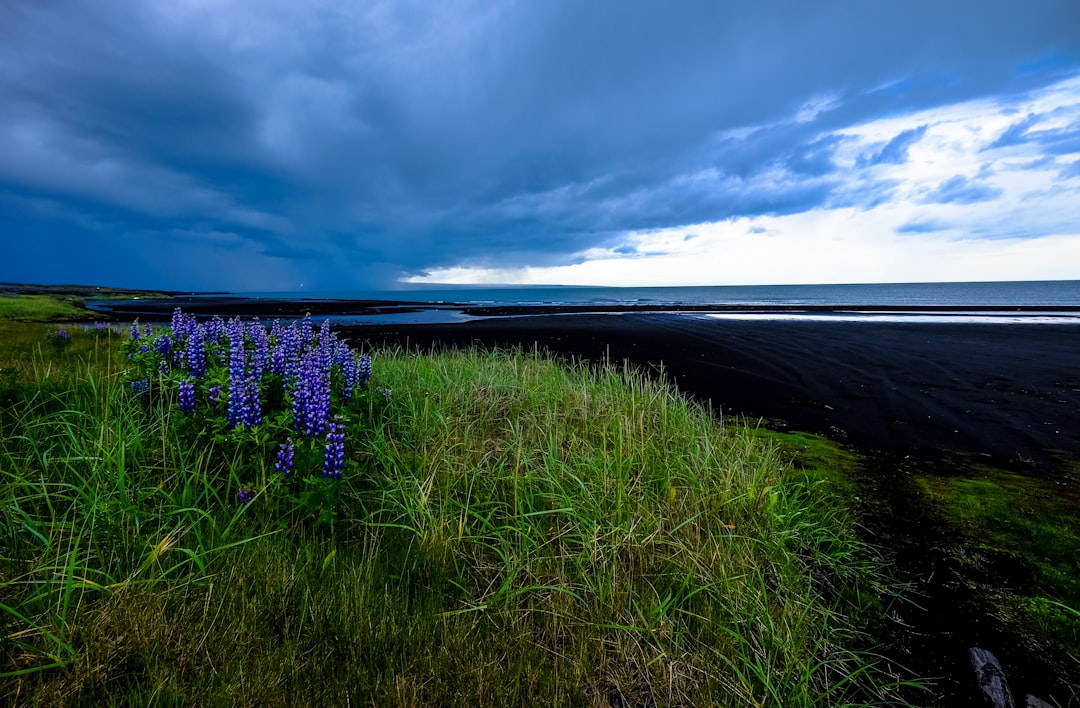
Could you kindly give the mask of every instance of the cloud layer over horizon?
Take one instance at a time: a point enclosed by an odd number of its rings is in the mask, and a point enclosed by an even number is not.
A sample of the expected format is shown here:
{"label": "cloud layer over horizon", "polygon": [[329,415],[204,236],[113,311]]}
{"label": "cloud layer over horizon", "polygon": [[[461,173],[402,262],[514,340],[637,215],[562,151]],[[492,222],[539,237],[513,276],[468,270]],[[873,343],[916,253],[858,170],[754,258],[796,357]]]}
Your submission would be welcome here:
{"label": "cloud layer over horizon", "polygon": [[1080,33],[1080,5],[1074,2],[840,3],[764,2],[736,9],[716,3],[487,3],[453,0],[441,4],[186,0],[139,3],[5,3],[0,9],[0,201],[5,250],[0,279],[194,290],[364,289],[425,282],[500,282],[632,285],[1080,278]]}

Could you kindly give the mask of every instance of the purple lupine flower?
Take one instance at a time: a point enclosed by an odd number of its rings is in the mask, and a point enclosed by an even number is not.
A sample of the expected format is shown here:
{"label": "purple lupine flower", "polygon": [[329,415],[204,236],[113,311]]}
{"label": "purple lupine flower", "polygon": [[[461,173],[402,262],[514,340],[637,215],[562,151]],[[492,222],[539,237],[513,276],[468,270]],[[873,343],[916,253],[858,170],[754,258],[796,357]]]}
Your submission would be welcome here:
{"label": "purple lupine flower", "polygon": [[228,393],[228,423],[230,430],[239,427],[248,427],[248,418],[250,409],[249,390],[244,379],[237,381],[230,381]]}
{"label": "purple lupine flower", "polygon": [[253,501],[256,495],[256,490],[251,487],[243,487],[238,490],[237,495],[238,502],[242,505],[248,505]]}
{"label": "purple lupine flower", "polygon": [[172,353],[173,343],[172,339],[167,335],[162,335],[155,340],[154,347],[155,352],[166,359],[168,359]]}
{"label": "purple lupine flower", "polygon": [[351,400],[354,391],[359,382],[360,377],[360,373],[356,358],[352,355],[350,350],[346,347],[342,347],[344,351],[343,356],[339,356],[338,361],[341,368],[343,381],[343,398],[346,404]]}
{"label": "purple lupine flower", "polygon": [[319,342],[320,346],[329,346],[333,337],[330,327],[329,319],[324,319],[319,331]]}
{"label": "purple lupine flower", "polygon": [[325,432],[327,420],[330,412],[330,391],[329,372],[319,366],[319,350],[310,350],[304,355],[301,367],[301,371],[293,396],[293,427],[296,432],[306,437],[314,437]]}
{"label": "purple lupine flower", "polygon": [[149,339],[153,336],[153,324],[148,324],[144,326],[143,330],[145,337]]}
{"label": "purple lupine flower", "polygon": [[70,344],[72,340],[72,336],[63,327],[58,330],[48,332],[46,335],[47,340],[51,341],[57,344],[63,345]]}
{"label": "purple lupine flower", "polygon": [[360,380],[360,384],[366,384],[371,376],[371,357],[368,355],[361,355],[359,358]]}
{"label": "purple lupine flower", "polygon": [[144,398],[149,389],[150,383],[149,379],[139,379],[141,380],[132,381],[131,385],[133,394],[137,397]]}
{"label": "purple lupine flower", "polygon": [[343,366],[348,359],[352,357],[352,352],[348,345],[343,342],[339,341],[335,338],[331,347],[331,363]]}
{"label": "purple lupine flower", "polygon": [[305,315],[302,319],[299,326],[299,332],[302,344],[306,347],[310,344],[313,335],[313,331],[310,313],[305,313]]}
{"label": "purple lupine flower", "polygon": [[225,365],[228,360],[230,342],[226,325],[220,317],[216,316],[201,325],[202,335],[207,357],[212,357],[215,362],[220,365]]}
{"label": "purple lupine flower", "polygon": [[187,336],[187,317],[178,306],[173,312],[171,322],[171,328],[174,338],[180,340]]}
{"label": "purple lupine flower", "polygon": [[216,341],[225,342],[228,338],[228,324],[218,316],[214,316],[213,318],[204,324],[205,333],[207,341]]}
{"label": "purple lupine flower", "polygon": [[383,395],[386,401],[391,400],[392,390],[388,388],[386,389],[376,387],[375,393]]}
{"label": "purple lupine flower", "polygon": [[229,374],[228,417],[230,429],[246,426],[248,421],[249,403],[249,388],[246,383],[245,368],[245,355],[243,325],[238,318],[231,321],[228,328],[229,346]]}
{"label": "purple lupine flower", "polygon": [[266,332],[257,319],[249,326],[250,336],[254,345],[254,352],[252,360],[252,366],[256,377],[261,379],[263,372],[269,368],[270,362],[269,340]]}
{"label": "purple lupine flower", "polygon": [[243,323],[238,317],[228,321],[225,332],[230,348],[230,355],[234,357],[237,347],[241,351],[245,350],[244,344],[245,342],[245,329]]}
{"label": "purple lupine flower", "polygon": [[205,356],[202,332],[194,315],[183,313],[180,308],[176,308],[173,313],[172,322],[172,357],[174,366],[180,367],[182,363],[186,363],[189,373],[199,379],[205,372]]}
{"label": "purple lupine flower", "polygon": [[286,368],[286,348],[282,343],[281,338],[274,338],[274,344],[271,349],[270,363],[269,367],[272,374],[278,375],[284,377]]}
{"label": "purple lupine flower", "polygon": [[137,319],[132,322],[130,329],[130,339],[137,341],[140,339],[140,331]]}
{"label": "purple lupine flower", "polygon": [[169,365],[166,359],[159,360],[157,370],[160,375],[165,375],[169,373]]}
{"label": "purple lupine flower", "polygon": [[287,443],[280,443],[276,457],[275,466],[275,470],[287,476],[291,474],[294,456],[294,441],[290,438]]}
{"label": "purple lupine flower", "polygon": [[208,392],[209,403],[211,410],[216,410],[220,400],[222,388],[219,384],[210,388]]}
{"label": "purple lupine flower", "polygon": [[140,353],[145,354],[149,353],[150,349],[149,350],[149,345],[145,344],[142,344],[139,349]]}
{"label": "purple lupine flower", "polygon": [[309,412],[309,435],[313,437],[324,432],[330,413],[331,402],[330,373],[329,369],[320,366],[320,358],[318,350],[311,350],[307,357],[307,369],[306,376],[311,393]]}
{"label": "purple lupine flower", "polygon": [[282,340],[283,374],[287,390],[294,390],[300,377],[300,363],[302,352],[299,331],[294,323],[283,334]]}
{"label": "purple lupine flower", "polygon": [[193,378],[202,378],[205,374],[207,365],[202,328],[196,323],[188,328],[188,332],[186,356],[188,372]]}
{"label": "purple lupine flower", "polygon": [[272,372],[283,377],[285,390],[292,390],[299,375],[299,357],[301,350],[299,332],[295,321],[287,328],[281,327],[280,322],[275,321],[276,336],[272,331],[273,342],[271,352],[271,362],[270,367]]}
{"label": "purple lupine flower", "polygon": [[184,343],[190,346],[191,332],[191,324],[194,320],[193,316],[183,313],[180,308],[176,308],[173,313],[171,325],[173,344],[172,353],[173,365],[178,367],[186,358],[187,353]]}
{"label": "purple lupine flower", "polygon": [[331,422],[328,426],[328,431],[326,437],[326,446],[324,456],[323,477],[327,478],[340,479],[342,469],[344,465],[344,444],[345,438],[344,425],[338,422]]}
{"label": "purple lupine flower", "polygon": [[303,435],[310,437],[309,428],[310,415],[309,410],[314,404],[313,394],[305,376],[299,376],[296,382],[295,388],[292,392],[293,424],[293,430]]}
{"label": "purple lupine flower", "polygon": [[331,331],[329,319],[324,319],[320,328],[318,340],[318,348],[320,352],[321,364],[323,367],[328,369],[334,362],[337,356],[338,344],[335,333]]}
{"label": "purple lupine flower", "polygon": [[271,349],[270,365],[269,367],[272,374],[284,376],[286,364],[285,349],[278,341]]}
{"label": "purple lupine flower", "polygon": [[196,408],[195,389],[194,379],[186,379],[179,382],[179,405],[182,413],[186,415],[194,414]]}
{"label": "purple lupine flower", "polygon": [[328,339],[325,343],[319,343],[314,350],[318,356],[318,364],[320,368],[329,371],[334,362],[334,355],[333,346]]}
{"label": "purple lupine flower", "polygon": [[261,411],[260,388],[260,379],[253,374],[246,379],[246,384],[245,400],[247,405],[247,409],[245,413],[245,420],[248,427],[258,427],[263,423]]}

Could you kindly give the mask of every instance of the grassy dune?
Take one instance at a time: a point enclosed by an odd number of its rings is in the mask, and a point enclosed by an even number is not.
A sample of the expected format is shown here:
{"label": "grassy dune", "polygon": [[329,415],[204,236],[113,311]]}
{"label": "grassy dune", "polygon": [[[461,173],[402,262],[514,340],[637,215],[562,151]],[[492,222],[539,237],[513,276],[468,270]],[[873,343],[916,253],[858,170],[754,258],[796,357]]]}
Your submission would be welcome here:
{"label": "grassy dune", "polygon": [[71,343],[54,341],[42,325],[0,323],[0,694],[4,703],[55,705],[143,704],[178,705],[657,705],[804,706],[899,703],[897,678],[887,663],[868,652],[861,630],[880,590],[873,555],[852,533],[852,522],[825,477],[797,468],[777,440],[752,429],[719,426],[712,415],[665,386],[618,367],[576,368],[520,352],[411,355],[376,351],[371,385],[393,390],[392,399],[347,440],[348,473],[333,487],[336,513],[331,523],[283,492],[285,481],[266,473],[253,503],[236,501],[257,460],[227,437],[194,432],[169,389],[141,404],[123,379],[122,334],[75,332]]}

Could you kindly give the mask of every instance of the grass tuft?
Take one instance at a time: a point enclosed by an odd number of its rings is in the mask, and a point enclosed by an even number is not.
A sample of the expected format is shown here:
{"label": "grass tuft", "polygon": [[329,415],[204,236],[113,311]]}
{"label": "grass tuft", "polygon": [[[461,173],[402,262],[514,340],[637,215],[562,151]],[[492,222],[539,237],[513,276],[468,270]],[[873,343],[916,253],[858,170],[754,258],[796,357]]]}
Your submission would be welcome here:
{"label": "grass tuft", "polygon": [[572,367],[522,352],[460,352],[416,357],[397,351],[375,352],[373,382],[394,392],[382,418],[347,449],[352,473],[341,479],[334,522],[323,525],[266,497],[236,503],[242,460],[207,435],[194,446],[169,396],[138,406],[122,378],[127,363],[109,337],[76,332],[69,348],[50,349],[42,325],[4,326],[0,408],[0,692],[13,704],[83,705],[101,703],[403,705],[896,705],[902,682],[865,648],[858,596],[876,583],[873,556],[857,539],[830,483],[790,464],[791,456],[775,439],[745,428],[719,426],[712,414],[663,384],[624,367]]}

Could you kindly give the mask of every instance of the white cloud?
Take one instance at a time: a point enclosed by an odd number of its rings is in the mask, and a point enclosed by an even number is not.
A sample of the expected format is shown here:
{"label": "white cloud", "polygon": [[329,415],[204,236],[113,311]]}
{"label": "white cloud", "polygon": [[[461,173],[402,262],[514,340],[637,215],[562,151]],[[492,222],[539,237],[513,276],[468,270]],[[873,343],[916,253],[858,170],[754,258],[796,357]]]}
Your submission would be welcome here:
{"label": "white cloud", "polygon": [[815,97],[801,106],[795,117],[795,121],[800,123],[813,121],[819,115],[823,112],[830,110],[838,106],[840,102],[838,95],[834,94]]}
{"label": "white cloud", "polygon": [[458,268],[435,271],[425,278],[414,278],[409,282],[557,284],[633,286],[804,283],[912,282],[984,280],[1071,279],[1080,276],[1080,233],[1050,235],[1038,238],[979,239],[961,236],[955,228],[940,232],[898,234],[894,231],[908,217],[904,210],[883,208],[868,213],[851,208],[813,211],[784,217],[764,217],[693,226],[697,238],[686,241],[684,228],[636,235],[630,240],[642,251],[664,250],[668,255],[652,257],[627,257],[599,249],[588,252],[583,263],[556,267],[509,269]]}
{"label": "white cloud", "polygon": [[[843,184],[838,194],[876,185],[889,197],[867,208],[846,204],[780,216],[762,216],[622,234],[604,246],[577,254],[573,264],[540,268],[492,269],[461,264],[409,279],[413,283],[513,283],[628,286],[1071,279],[1080,279],[1080,179],[1062,179],[1059,172],[1077,159],[1077,154],[1051,155],[1039,139],[1051,131],[1080,130],[1080,76],[1032,93],[1005,99],[972,101],[883,119],[842,129],[834,156]],[[896,136],[922,126],[927,128],[907,149],[907,159],[897,164],[871,164],[866,160]],[[994,146],[1010,127],[1025,120],[1031,121],[1026,140]]]}

